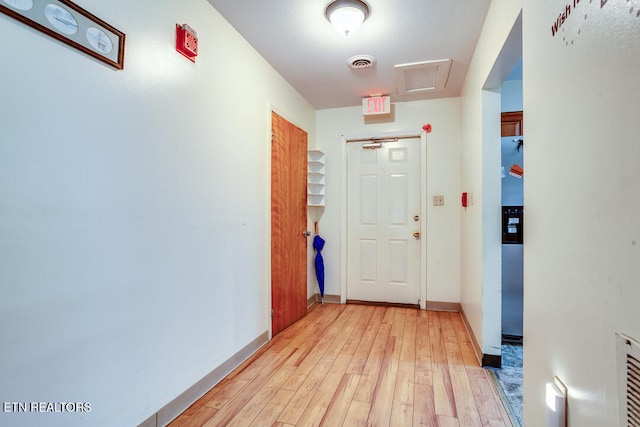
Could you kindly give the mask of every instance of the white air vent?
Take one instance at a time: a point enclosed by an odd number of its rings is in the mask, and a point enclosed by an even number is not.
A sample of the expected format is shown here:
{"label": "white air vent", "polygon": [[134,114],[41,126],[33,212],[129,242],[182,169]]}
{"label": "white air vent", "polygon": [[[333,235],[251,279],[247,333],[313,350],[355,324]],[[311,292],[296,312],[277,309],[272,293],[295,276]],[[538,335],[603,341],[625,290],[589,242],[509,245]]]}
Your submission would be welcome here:
{"label": "white air vent", "polygon": [[360,69],[367,68],[371,67],[375,65],[376,61],[374,57],[369,55],[357,55],[349,58],[348,63],[349,67],[356,69]]}
{"label": "white air vent", "polygon": [[623,334],[616,334],[617,346],[617,355],[619,412],[620,416],[619,421],[619,426],[630,427],[640,427],[640,343],[637,341]]}

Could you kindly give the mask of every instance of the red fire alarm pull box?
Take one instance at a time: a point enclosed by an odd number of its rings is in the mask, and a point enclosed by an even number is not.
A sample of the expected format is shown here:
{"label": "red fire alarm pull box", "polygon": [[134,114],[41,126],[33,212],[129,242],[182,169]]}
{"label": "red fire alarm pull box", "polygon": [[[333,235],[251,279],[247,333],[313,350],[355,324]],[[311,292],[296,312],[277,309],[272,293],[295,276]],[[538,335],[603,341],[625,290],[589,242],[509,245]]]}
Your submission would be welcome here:
{"label": "red fire alarm pull box", "polygon": [[198,53],[198,40],[196,31],[186,24],[180,25],[176,24],[176,50],[191,61],[195,63],[195,59]]}

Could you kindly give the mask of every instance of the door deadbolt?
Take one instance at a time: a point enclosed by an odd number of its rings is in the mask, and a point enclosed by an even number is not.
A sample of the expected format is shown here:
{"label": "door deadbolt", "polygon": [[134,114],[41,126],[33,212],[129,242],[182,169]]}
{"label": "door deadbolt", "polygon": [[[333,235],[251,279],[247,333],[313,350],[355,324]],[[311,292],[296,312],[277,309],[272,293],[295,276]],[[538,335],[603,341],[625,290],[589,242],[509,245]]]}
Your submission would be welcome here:
{"label": "door deadbolt", "polygon": [[413,234],[413,236],[417,239],[421,238],[420,237],[420,231],[414,231]]}

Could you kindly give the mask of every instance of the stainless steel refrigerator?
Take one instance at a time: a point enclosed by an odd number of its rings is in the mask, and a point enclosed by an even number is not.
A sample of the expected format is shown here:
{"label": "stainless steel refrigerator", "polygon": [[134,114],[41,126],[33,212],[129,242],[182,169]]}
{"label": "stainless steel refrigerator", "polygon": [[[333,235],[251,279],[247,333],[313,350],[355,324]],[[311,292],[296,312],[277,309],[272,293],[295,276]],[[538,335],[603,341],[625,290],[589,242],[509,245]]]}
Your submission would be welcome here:
{"label": "stainless steel refrigerator", "polygon": [[504,341],[521,341],[523,334],[523,206],[502,206],[502,333]]}

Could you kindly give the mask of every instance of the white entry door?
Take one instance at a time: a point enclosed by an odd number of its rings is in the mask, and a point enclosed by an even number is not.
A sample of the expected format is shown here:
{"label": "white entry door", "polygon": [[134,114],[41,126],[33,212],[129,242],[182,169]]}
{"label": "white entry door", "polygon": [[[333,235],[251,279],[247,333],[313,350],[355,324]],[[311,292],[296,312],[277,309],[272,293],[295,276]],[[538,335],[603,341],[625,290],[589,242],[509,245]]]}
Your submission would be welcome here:
{"label": "white entry door", "polygon": [[[418,304],[420,297],[420,231],[421,227],[420,196],[420,137],[376,144],[356,142],[348,142],[347,266],[347,299],[351,300],[414,304]],[[380,148],[370,148],[378,144]]]}

